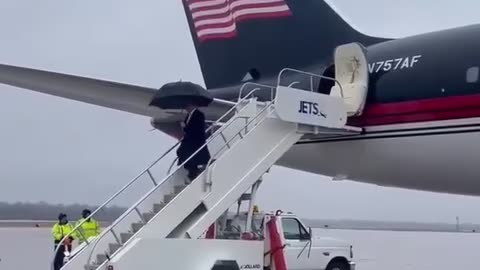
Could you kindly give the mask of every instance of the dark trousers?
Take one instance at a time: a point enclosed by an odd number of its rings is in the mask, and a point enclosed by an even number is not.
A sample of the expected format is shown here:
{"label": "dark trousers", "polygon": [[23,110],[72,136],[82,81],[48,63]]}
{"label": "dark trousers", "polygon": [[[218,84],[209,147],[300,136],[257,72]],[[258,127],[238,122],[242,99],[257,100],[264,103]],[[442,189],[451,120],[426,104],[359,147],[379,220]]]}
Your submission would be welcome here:
{"label": "dark trousers", "polygon": [[209,164],[203,164],[195,166],[189,167],[185,167],[185,168],[188,172],[188,177],[190,181],[192,181],[200,175],[207,167],[207,165],[212,165],[216,160],[217,159],[214,159],[210,160]]}
{"label": "dark trousers", "polygon": [[[59,270],[63,267],[63,263],[65,258],[64,251],[65,253],[65,245],[60,245],[60,246],[57,253],[55,254],[54,265],[54,270]],[[71,252],[72,246],[70,245],[67,246],[69,252]],[[57,244],[56,243],[54,247],[55,249],[57,248]]]}
{"label": "dark trousers", "polygon": [[[201,171],[202,173],[204,169],[204,165],[201,165],[197,166],[190,166],[186,168],[188,172],[188,177],[190,181],[192,181],[200,175]],[[201,168],[198,167],[201,166]]]}

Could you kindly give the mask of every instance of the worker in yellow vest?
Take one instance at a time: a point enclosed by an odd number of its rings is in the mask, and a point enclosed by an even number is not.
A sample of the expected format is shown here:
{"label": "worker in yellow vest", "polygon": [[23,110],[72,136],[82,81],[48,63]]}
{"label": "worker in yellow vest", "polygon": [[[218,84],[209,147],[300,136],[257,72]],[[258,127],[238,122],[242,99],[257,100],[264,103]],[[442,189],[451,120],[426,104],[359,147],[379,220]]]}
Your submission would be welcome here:
{"label": "worker in yellow vest", "polygon": [[52,229],[52,233],[54,240],[54,247],[56,251],[58,246],[58,251],[55,255],[54,264],[54,270],[60,270],[64,263],[65,256],[71,252],[72,246],[72,242],[74,238],[73,234],[71,235],[63,241],[62,240],[63,238],[72,232],[73,228],[68,222],[67,215],[61,212],[58,217],[58,223],[54,224]]}
{"label": "worker in yellow vest", "polygon": [[82,211],[82,218],[78,221],[76,226],[80,225],[81,224],[77,232],[77,237],[79,240],[80,244],[92,237],[95,237],[99,235],[101,230],[99,223],[95,220],[91,218],[87,218],[91,215],[91,211],[87,209],[86,209]]}

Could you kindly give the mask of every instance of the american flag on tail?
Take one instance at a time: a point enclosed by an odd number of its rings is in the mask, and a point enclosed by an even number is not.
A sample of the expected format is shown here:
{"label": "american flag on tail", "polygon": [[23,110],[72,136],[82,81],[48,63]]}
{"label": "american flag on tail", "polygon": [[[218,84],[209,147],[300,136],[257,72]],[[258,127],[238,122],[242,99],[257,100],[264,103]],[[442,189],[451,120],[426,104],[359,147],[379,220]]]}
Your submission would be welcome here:
{"label": "american flag on tail", "polygon": [[289,16],[291,12],[285,0],[185,0],[192,17],[194,30],[200,42],[210,39],[221,39],[234,37],[237,32],[237,23],[244,20],[271,18]]}

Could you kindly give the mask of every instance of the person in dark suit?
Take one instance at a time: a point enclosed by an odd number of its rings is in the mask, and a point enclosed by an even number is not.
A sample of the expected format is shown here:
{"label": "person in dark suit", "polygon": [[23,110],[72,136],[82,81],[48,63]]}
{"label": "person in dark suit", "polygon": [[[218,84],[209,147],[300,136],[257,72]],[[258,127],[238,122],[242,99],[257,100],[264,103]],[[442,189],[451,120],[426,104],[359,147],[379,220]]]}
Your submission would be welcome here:
{"label": "person in dark suit", "polygon": [[[177,151],[178,161],[178,165],[183,164],[188,159],[201,147],[207,142],[205,115],[194,105],[190,105],[186,107],[188,113],[183,124],[184,135],[180,145]],[[184,164],[184,168],[188,171],[188,177],[192,182],[202,171],[202,167],[208,164],[211,156],[206,145],[199,152]]]}

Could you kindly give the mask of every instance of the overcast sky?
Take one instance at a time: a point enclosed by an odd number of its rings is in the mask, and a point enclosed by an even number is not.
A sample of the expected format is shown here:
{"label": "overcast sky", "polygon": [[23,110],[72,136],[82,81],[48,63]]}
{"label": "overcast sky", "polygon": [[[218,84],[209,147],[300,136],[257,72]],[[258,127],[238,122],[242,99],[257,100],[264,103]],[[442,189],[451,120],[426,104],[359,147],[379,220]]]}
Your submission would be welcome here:
{"label": "overcast sky", "polygon": [[[141,0],[137,1],[103,0],[66,1],[62,0],[0,0],[0,62],[159,88],[163,83],[180,79],[203,83],[180,0]],[[5,86],[0,86],[0,201],[45,201],[55,203],[100,203],[132,177],[175,141],[158,132],[151,132],[148,118]],[[464,221],[480,222],[480,198],[402,190],[350,182],[331,182],[319,176],[277,167],[266,177],[259,199],[261,209],[288,209],[304,216],[319,218],[360,218],[394,220],[443,221],[454,221],[457,214]],[[443,1],[427,0],[394,1],[368,0],[361,1],[335,0],[335,5],[358,29],[371,35],[399,37],[480,22],[478,12],[480,4],[474,0]]]}

